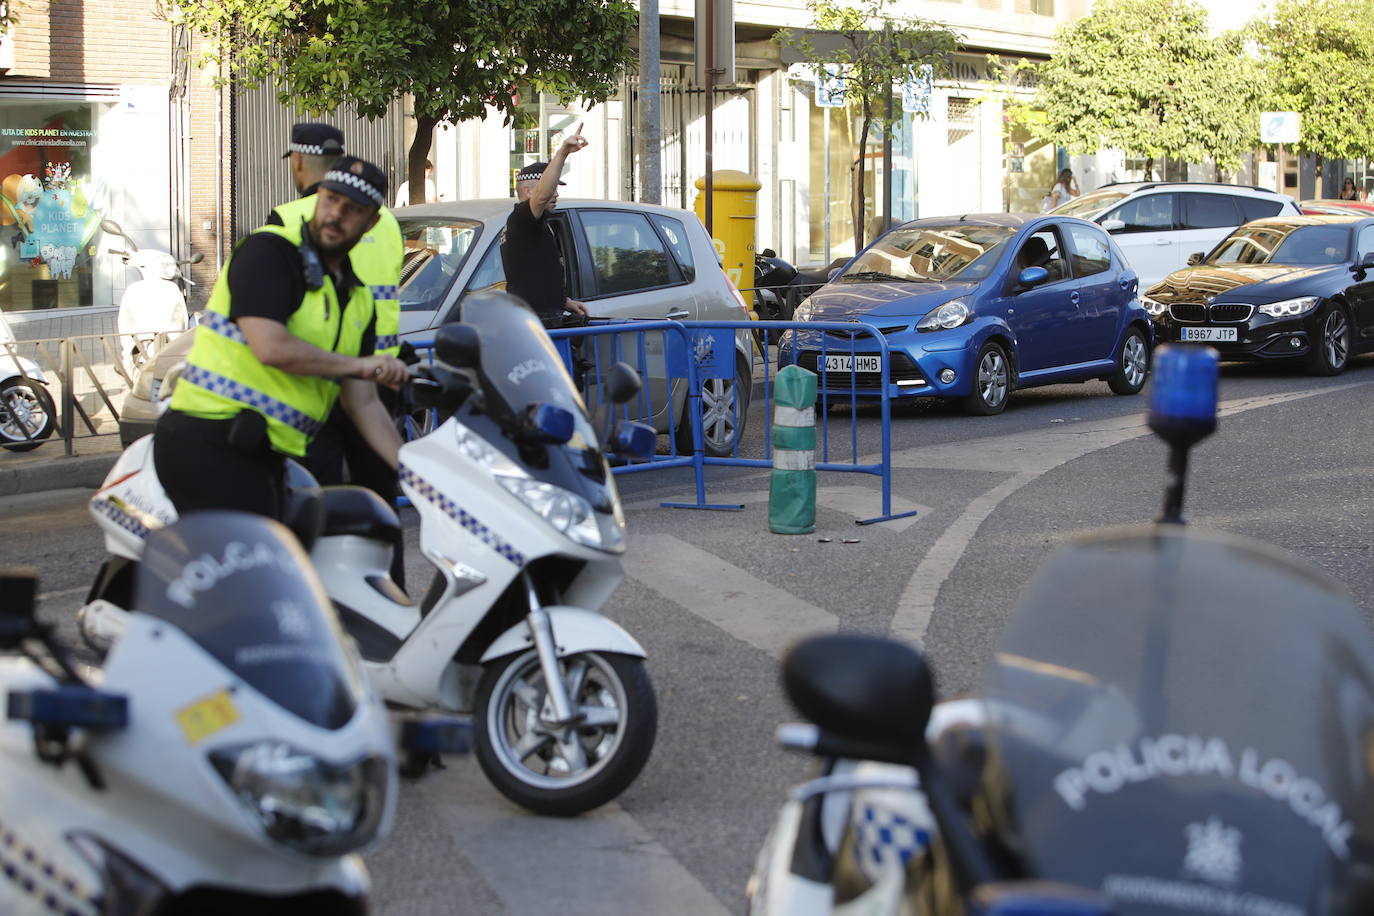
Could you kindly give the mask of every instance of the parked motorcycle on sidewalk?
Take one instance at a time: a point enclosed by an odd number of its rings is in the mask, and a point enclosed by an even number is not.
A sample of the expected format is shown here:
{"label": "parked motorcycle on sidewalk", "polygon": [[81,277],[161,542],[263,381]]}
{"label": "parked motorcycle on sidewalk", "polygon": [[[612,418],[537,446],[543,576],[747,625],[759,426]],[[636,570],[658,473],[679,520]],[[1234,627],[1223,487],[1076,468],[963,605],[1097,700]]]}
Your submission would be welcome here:
{"label": "parked motorcycle on sidewalk", "polygon": [[783,661],[785,691],[809,724],[782,727],[781,743],[819,758],[821,775],[794,790],[760,853],[750,885],[750,913],[1062,913],[1137,916],[1172,913],[1362,914],[1374,911],[1374,764],[1367,753],[1374,726],[1374,648],[1363,615],[1344,588],[1304,562],[1261,541],[1184,527],[1181,512],[1189,448],[1216,426],[1216,353],[1207,348],[1165,348],[1157,356],[1150,425],[1172,449],[1163,512],[1157,524],[1113,529],[1081,537],[1051,556],[1033,580],[1005,630],[980,695],[935,706],[931,673],[919,652],[891,640],[848,634],[804,640]]}
{"label": "parked motorcycle on sidewalk", "polygon": [[[403,534],[395,513],[374,492],[358,487],[315,488],[309,475],[292,462],[292,490],[321,494],[325,527],[310,556],[347,630],[359,643],[367,673],[390,704],[410,709],[473,714],[478,761],[497,789],[536,813],[572,816],[614,799],[634,780],[648,759],[656,735],[657,705],[639,642],[598,611],[623,577],[624,521],[606,450],[641,458],[653,451],[653,428],[628,421],[597,433],[555,349],[534,315],[506,293],[472,295],[464,304],[464,322],[441,328],[434,347],[439,361],[410,384],[418,407],[435,406],[445,418],[434,431],[401,447],[400,486],[420,515],[420,550],[436,569],[431,587],[417,602],[388,577],[392,550]],[[145,534],[176,517],[154,473],[150,436],[128,448],[90,503],[111,555],[91,593],[85,617],[102,638],[115,637],[129,570],[142,557]],[[632,369],[622,365],[608,378],[607,395],[616,404],[634,399],[641,383]]]}
{"label": "parked motorcycle on sidewalk", "polygon": [[12,451],[27,451],[36,448],[56,430],[57,412],[54,400],[47,387],[47,378],[37,363],[18,354],[14,346],[16,341],[12,331],[4,316],[0,313],[0,446]]}
{"label": "parked motorcycle on sidewalk", "polygon": [[778,257],[775,251],[769,247],[754,255],[754,296],[755,310],[760,320],[790,321],[796,305],[788,301],[786,288],[799,274],[793,265]]}
{"label": "parked motorcycle on sidewalk", "polygon": [[127,376],[132,379],[140,366],[155,359],[159,348],[173,335],[183,332],[189,327],[186,292],[193,283],[182,271],[181,267],[203,261],[203,253],[197,252],[189,258],[179,260],[164,251],[140,248],[112,219],[101,221],[102,230],[125,240],[125,250],[110,248],[108,253],[120,256],[125,264],[138,270],[141,278],[128,286],[121,297],[116,323],[119,340],[119,350]]}
{"label": "parked motorcycle on sidewalk", "polygon": [[8,716],[0,725],[0,910],[11,916],[47,914],[197,914],[365,913],[369,876],[358,853],[387,831],[396,798],[395,746],[383,701],[368,682],[296,538],[278,523],[242,512],[197,513],[148,535],[124,632],[97,670],[80,665],[51,627],[34,616],[36,579],[33,573],[0,573],[0,683]]}

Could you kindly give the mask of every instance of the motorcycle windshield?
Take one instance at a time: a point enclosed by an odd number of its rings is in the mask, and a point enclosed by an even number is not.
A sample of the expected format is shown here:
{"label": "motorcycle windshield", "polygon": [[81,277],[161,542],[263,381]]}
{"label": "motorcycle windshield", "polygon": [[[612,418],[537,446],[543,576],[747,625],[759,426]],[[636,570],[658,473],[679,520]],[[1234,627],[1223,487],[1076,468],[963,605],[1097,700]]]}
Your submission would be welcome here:
{"label": "motorcycle windshield", "polygon": [[190,514],[149,536],[136,580],[135,608],[174,625],[237,677],[276,704],[309,723],[332,731],[348,723],[363,698],[363,683],[355,661],[344,649],[343,636],[329,601],[296,538],[286,528],[266,518],[237,512],[202,512]]}
{"label": "motorcycle windshield", "polygon": [[484,377],[512,416],[522,415],[530,405],[540,402],[567,409],[574,416],[574,433],[566,447],[576,450],[598,449],[597,437],[586,415],[583,402],[566,370],[562,359],[535,314],[510,297],[502,295],[471,296],[463,305],[463,322],[477,330],[481,340],[481,368]]}
{"label": "motorcycle windshield", "polygon": [[1032,582],[1005,633],[986,684],[990,750],[984,783],[998,834],[1035,877],[1100,889],[1119,914],[1297,914],[1373,912],[1374,879],[1374,649],[1359,610],[1339,588],[1282,552],[1248,540],[1167,525],[1098,535],[1058,552]]}

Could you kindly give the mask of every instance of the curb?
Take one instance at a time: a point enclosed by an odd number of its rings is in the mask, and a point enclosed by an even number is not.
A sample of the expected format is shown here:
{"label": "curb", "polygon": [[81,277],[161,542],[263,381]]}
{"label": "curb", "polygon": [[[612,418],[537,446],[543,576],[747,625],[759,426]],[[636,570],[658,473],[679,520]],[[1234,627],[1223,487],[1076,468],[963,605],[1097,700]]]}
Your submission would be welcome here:
{"label": "curb", "polygon": [[0,497],[71,488],[98,489],[122,452],[114,452],[64,457],[51,460],[29,459],[8,467],[0,460]]}

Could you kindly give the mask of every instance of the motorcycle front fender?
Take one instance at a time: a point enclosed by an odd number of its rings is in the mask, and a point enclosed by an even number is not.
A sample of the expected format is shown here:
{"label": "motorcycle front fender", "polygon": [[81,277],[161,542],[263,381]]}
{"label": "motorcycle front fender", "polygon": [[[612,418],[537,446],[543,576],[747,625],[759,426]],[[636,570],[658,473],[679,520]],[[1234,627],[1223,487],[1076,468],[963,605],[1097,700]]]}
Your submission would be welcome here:
{"label": "motorcycle front fender", "polygon": [[[645,658],[646,653],[642,646],[621,626],[598,613],[577,607],[554,605],[543,608],[550,617],[557,654],[560,658],[588,651],[613,653]],[[482,664],[534,647],[534,643],[528,626],[522,622],[507,630],[488,646],[481,658]]]}

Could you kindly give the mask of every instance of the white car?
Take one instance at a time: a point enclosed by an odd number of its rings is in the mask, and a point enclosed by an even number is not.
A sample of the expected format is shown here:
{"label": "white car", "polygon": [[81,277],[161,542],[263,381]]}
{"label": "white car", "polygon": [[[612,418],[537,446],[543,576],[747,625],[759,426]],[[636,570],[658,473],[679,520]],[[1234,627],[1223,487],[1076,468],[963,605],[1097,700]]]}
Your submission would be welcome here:
{"label": "white car", "polygon": [[1068,215],[1097,222],[1111,235],[1139,276],[1139,289],[1146,290],[1172,272],[1188,265],[1191,254],[1208,252],[1240,225],[1260,218],[1301,212],[1294,198],[1257,187],[1198,182],[1149,182],[1109,184],[1062,204],[1051,212],[1057,215]]}

